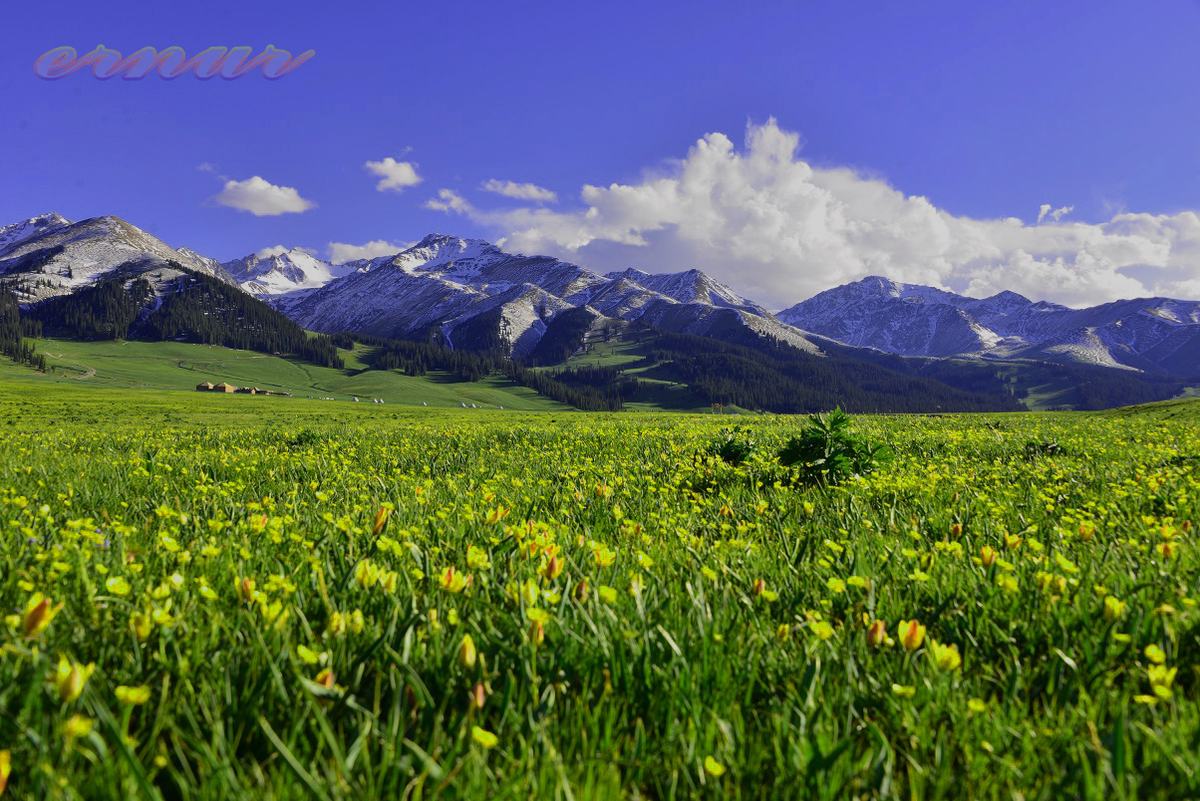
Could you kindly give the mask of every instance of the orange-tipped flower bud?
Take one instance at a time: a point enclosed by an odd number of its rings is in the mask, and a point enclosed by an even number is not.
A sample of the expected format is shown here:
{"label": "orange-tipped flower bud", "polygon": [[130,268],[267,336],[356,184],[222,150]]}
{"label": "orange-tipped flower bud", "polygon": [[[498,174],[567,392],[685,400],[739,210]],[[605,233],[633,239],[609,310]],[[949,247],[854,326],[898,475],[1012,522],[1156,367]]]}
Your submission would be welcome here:
{"label": "orange-tipped flower bud", "polygon": [[877,648],[884,644],[887,638],[885,622],[877,619],[869,626],[866,636],[868,644],[872,647]]}
{"label": "orange-tipped flower bud", "polygon": [[54,682],[62,702],[70,703],[78,699],[82,693],[83,689],[94,669],[94,665],[90,664],[85,666],[73,662],[61,655],[54,677]]}
{"label": "orange-tipped flower bud", "polygon": [[471,707],[478,710],[483,708],[486,700],[486,690],[482,682],[475,684],[470,693],[470,703]]}
{"label": "orange-tipped flower bud", "polygon": [[378,536],[384,529],[390,517],[391,509],[386,506],[381,506],[377,511],[375,515],[372,531],[372,536]]}
{"label": "orange-tipped flower bud", "polygon": [[898,635],[905,649],[909,651],[915,651],[920,647],[924,640],[926,632],[926,627],[916,620],[903,620],[898,626]]}
{"label": "orange-tipped flower bud", "polygon": [[22,621],[22,630],[25,637],[29,639],[37,638],[47,627],[62,606],[54,607],[50,599],[43,597],[40,593],[32,596],[26,606]]}
{"label": "orange-tipped flower bud", "polygon": [[242,577],[237,583],[237,589],[239,597],[243,603],[252,603],[254,599],[255,583],[253,579],[246,577]]}

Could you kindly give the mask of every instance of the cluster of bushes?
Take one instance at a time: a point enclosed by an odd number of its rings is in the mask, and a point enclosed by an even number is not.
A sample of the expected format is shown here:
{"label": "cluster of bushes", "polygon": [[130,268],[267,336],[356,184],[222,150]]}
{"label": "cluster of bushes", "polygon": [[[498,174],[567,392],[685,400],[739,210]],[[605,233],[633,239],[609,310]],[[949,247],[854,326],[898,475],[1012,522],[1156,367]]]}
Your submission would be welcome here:
{"label": "cluster of bushes", "polygon": [[[826,415],[813,415],[799,432],[788,439],[780,449],[773,454],[773,463],[786,469],[792,481],[799,484],[823,486],[838,484],[853,476],[870,473],[891,456],[885,446],[872,442],[851,430],[851,417],[838,408]],[[734,467],[740,467],[757,455],[765,456],[759,443],[750,430],[739,426],[724,429],[709,443],[705,454]]]}

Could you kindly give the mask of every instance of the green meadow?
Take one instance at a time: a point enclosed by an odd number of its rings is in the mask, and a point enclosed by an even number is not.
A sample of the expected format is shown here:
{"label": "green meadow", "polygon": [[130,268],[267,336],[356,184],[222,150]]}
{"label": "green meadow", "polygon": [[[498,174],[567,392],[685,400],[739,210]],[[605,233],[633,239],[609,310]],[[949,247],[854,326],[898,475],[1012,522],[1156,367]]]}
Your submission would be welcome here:
{"label": "green meadow", "polygon": [[[872,470],[836,483],[811,481],[777,455],[807,423],[801,417],[573,412],[514,388],[311,368],[272,357],[185,345],[42,343],[50,375],[0,365],[0,744],[4,799],[719,798],[1184,798],[1200,796],[1200,564],[1194,524],[1200,511],[1200,401],[1185,400],[1104,413],[859,416],[853,433],[888,450]],[[291,391],[293,398],[195,393],[201,379]],[[346,401],[356,394],[385,397],[385,405]],[[737,440],[736,460],[711,445]]]}

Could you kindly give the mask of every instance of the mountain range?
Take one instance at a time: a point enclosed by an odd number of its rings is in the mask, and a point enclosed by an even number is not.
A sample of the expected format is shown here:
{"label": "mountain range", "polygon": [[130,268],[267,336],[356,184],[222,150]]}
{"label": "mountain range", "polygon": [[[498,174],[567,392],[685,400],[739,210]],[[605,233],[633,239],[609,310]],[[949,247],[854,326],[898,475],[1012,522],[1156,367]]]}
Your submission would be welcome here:
{"label": "mountain range", "polygon": [[[697,270],[654,276],[634,270],[601,275],[574,264],[547,257],[510,254],[485,241],[433,234],[394,256],[341,265],[350,272],[317,288],[298,285],[290,292],[258,294],[308,329],[331,333],[348,331],[385,337],[429,341],[449,347],[477,350],[499,345],[518,358],[530,357],[543,339],[569,323],[581,338],[597,328],[636,321],[658,330],[746,342],[774,338],[811,354],[820,350],[807,336]],[[256,292],[252,282],[242,286]]]}
{"label": "mountain range", "polygon": [[1036,302],[1010,291],[980,300],[925,286],[903,284],[876,276],[831,289],[778,313],[779,319],[804,330],[850,345],[910,357],[953,357],[1073,363],[1191,378],[1200,375],[1200,302],[1157,298],[1122,300],[1089,308],[1075,309],[1042,301]]}
{"label": "mountain range", "polygon": [[270,248],[223,264],[184,247],[174,248],[123,220],[109,216],[72,222],[52,212],[0,228],[0,287],[11,290],[23,308],[30,309],[103,282],[138,282],[154,295],[146,310],[185,286],[188,273],[200,274],[267,304],[310,331],[425,342],[446,349],[503,352],[526,363],[552,363],[584,348],[591,339],[636,328],[665,334],[707,338],[743,348],[785,347],[806,355],[868,360],[890,357],[889,370],[947,372],[949,363],[1100,367],[1105,373],[1185,382],[1200,378],[1200,302],[1155,298],[1119,301],[1086,309],[1074,309],[1005,292],[980,300],[935,288],[870,277],[826,291],[776,314],[696,269],[659,275],[632,269],[602,274],[553,257],[513,254],[482,240],[434,234],[393,255],[334,265],[303,249]]}

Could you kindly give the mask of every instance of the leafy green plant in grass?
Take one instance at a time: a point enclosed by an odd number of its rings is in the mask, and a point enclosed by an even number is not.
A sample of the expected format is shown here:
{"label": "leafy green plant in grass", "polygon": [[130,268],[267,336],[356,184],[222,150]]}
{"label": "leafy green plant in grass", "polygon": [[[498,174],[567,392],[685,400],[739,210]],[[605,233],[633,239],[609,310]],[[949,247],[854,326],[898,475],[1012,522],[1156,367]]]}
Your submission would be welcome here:
{"label": "leafy green plant in grass", "polygon": [[1044,457],[1061,456],[1064,452],[1062,445],[1056,440],[1049,440],[1045,441],[1033,441],[1027,442],[1024,448],[1024,454],[1027,459],[1034,459]]}
{"label": "leafy green plant in grass", "polygon": [[735,467],[740,466],[754,453],[758,445],[757,441],[749,430],[742,426],[738,426],[731,428],[722,428],[709,444],[706,451],[709,455],[718,457],[727,463]]}
{"label": "leafy green plant in grass", "polygon": [[813,415],[799,434],[790,438],[779,453],[780,463],[793,469],[801,483],[824,485],[838,483],[854,475],[863,475],[872,471],[891,455],[885,447],[869,441],[851,431],[851,417],[838,408],[826,415]]}

